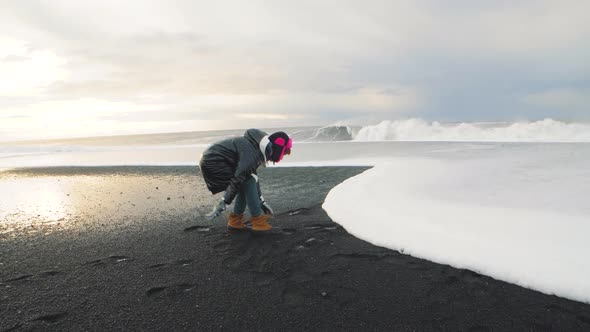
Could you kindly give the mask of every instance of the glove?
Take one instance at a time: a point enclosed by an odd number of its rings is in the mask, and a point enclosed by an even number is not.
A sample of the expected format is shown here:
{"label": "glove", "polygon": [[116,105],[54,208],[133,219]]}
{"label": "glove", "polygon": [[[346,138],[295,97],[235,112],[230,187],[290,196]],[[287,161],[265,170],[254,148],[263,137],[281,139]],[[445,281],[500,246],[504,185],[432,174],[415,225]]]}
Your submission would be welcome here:
{"label": "glove", "polygon": [[210,213],[206,215],[206,218],[210,220],[212,220],[216,218],[227,208],[228,204],[227,205],[223,199],[214,207],[214,208]]}
{"label": "glove", "polygon": [[264,213],[264,214],[273,215],[274,213],[273,209],[271,207],[266,201],[262,201],[261,203],[261,207]]}

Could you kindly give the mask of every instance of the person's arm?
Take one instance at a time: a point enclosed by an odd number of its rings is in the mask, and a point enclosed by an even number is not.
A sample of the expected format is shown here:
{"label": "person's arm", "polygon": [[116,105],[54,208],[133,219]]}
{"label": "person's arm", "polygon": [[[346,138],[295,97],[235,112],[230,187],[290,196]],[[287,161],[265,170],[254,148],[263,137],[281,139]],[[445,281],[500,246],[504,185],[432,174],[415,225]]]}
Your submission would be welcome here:
{"label": "person's arm", "polygon": [[240,153],[238,164],[235,171],[234,175],[231,179],[230,182],[225,191],[223,201],[228,205],[230,205],[239,191],[243,182],[249,177],[252,172],[249,170],[252,168],[249,161]]}

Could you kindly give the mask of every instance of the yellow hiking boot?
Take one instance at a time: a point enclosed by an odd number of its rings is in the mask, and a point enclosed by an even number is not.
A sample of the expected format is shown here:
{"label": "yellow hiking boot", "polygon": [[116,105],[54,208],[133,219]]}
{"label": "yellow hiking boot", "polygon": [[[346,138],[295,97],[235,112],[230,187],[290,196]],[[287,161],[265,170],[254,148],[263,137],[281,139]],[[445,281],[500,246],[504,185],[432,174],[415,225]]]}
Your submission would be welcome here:
{"label": "yellow hiking boot", "polygon": [[261,215],[256,217],[252,217],[252,230],[255,231],[267,231],[271,229],[272,229],[272,227],[267,221],[270,217],[270,215],[264,214]]}
{"label": "yellow hiking boot", "polygon": [[234,214],[233,212],[229,214],[229,217],[227,227],[230,229],[242,229],[246,228],[245,222],[245,218],[244,214]]}

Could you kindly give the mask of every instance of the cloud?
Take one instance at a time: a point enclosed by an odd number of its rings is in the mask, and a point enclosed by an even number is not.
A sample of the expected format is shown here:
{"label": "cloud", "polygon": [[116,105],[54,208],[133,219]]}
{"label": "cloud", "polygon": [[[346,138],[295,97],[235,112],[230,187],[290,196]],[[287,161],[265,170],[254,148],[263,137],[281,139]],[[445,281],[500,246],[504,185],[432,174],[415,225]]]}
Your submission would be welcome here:
{"label": "cloud", "polygon": [[34,96],[40,93],[41,90],[53,82],[66,78],[68,74],[63,68],[65,61],[50,50],[41,50],[31,51],[27,49],[24,42],[12,39],[2,38],[0,42],[0,75],[3,79],[0,80],[0,97],[23,96]]}
{"label": "cloud", "polygon": [[0,130],[10,131],[17,128],[23,132],[23,136],[44,138],[64,136],[63,133],[67,133],[73,136],[83,136],[89,134],[115,134],[117,129],[122,129],[123,124],[115,124],[105,121],[99,121],[99,116],[122,114],[129,112],[138,112],[149,110],[156,112],[163,107],[159,105],[138,105],[134,103],[120,102],[115,102],[93,99],[81,99],[77,100],[66,100],[44,101],[31,104],[0,109],[0,114],[4,119],[0,123]]}
{"label": "cloud", "polygon": [[0,119],[18,119],[29,118],[32,116],[24,115],[7,115],[5,116],[0,116]]}
{"label": "cloud", "polygon": [[291,118],[294,118],[301,117],[300,115],[292,114],[286,114],[266,113],[241,113],[236,115],[238,118],[247,119],[270,120],[287,120]]}
{"label": "cloud", "polygon": [[30,61],[32,60],[31,57],[27,56],[15,55],[8,55],[0,59],[0,62],[15,62]]}
{"label": "cloud", "polygon": [[[460,0],[444,3],[433,0],[309,1],[175,1],[173,5],[166,1],[146,0],[83,2],[38,0],[34,2],[8,2],[0,13],[0,72],[0,76],[12,78],[0,81],[0,95],[27,99],[30,108],[46,107],[46,112],[60,103],[75,105],[81,100],[95,100],[98,107],[79,108],[75,120],[88,125],[93,120],[120,122],[147,130],[146,123],[161,123],[162,129],[210,126],[217,129],[235,127],[264,120],[280,125],[323,124],[339,120],[369,118],[376,121],[407,116],[439,120],[503,120],[517,117],[560,116],[570,108],[581,114],[586,90],[570,91],[572,86],[584,86],[590,79],[590,22],[586,18],[590,3],[586,1],[475,1]],[[19,111],[26,112],[23,101],[18,101]],[[2,107],[14,109],[14,105],[1,101]],[[146,109],[155,105],[160,114]]]}

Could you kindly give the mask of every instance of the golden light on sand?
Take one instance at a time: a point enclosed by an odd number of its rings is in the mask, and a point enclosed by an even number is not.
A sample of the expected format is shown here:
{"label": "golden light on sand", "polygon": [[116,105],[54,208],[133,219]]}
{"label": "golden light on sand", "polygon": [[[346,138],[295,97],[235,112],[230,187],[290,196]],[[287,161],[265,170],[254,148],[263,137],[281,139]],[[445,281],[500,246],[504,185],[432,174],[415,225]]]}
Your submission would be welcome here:
{"label": "golden light on sand", "polygon": [[25,230],[28,232],[37,232],[43,228],[42,226],[49,226],[58,224],[66,219],[69,214],[68,209],[72,207],[69,196],[67,193],[67,188],[55,179],[49,178],[26,178],[17,180],[9,179],[1,180],[2,190],[4,193],[3,198],[0,202],[0,234],[10,233],[18,229]]}
{"label": "golden light on sand", "polygon": [[64,219],[66,215],[66,203],[68,200],[67,194],[62,190],[55,190],[55,187],[49,185],[44,182],[39,189],[37,196],[38,200],[36,209],[39,217],[48,220],[56,222]]}
{"label": "golden light on sand", "polygon": [[[193,185],[182,177],[173,175],[164,179],[157,177],[137,177],[135,173],[126,173],[124,169],[118,175],[107,175],[98,173],[76,176],[81,170],[70,171],[66,168],[48,168],[46,169],[21,169],[0,171],[0,234],[0,238],[48,234],[58,232],[71,232],[75,233],[89,231],[98,233],[114,227],[127,227],[120,223],[106,227],[113,221],[122,220],[132,223],[140,220],[144,215],[159,214],[163,203],[169,209],[193,209],[196,203],[188,197],[194,190]],[[203,193],[197,201],[213,205],[213,196]]]}

